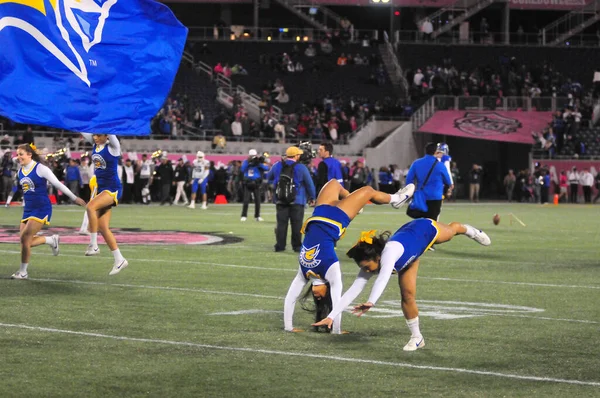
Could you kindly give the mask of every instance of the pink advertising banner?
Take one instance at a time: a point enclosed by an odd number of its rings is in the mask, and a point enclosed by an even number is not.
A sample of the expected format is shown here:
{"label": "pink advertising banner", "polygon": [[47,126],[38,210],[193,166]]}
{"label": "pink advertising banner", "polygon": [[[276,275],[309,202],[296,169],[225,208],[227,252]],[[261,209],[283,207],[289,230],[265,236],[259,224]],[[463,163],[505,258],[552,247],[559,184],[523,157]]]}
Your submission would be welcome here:
{"label": "pink advertising banner", "polygon": [[532,132],[538,132],[545,128],[551,120],[552,116],[551,112],[491,111],[437,111],[418,131],[420,132],[479,139],[527,144],[534,144]]}

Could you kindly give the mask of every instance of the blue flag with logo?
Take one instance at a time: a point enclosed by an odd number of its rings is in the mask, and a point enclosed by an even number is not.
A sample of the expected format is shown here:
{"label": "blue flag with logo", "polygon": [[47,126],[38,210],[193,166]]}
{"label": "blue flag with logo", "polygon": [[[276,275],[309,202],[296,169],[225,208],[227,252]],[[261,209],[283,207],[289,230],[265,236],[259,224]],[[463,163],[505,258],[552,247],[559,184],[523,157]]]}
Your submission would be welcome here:
{"label": "blue flag with logo", "polygon": [[0,0],[0,114],[20,123],[40,125],[75,131],[124,135],[146,135],[150,133],[150,122],[162,105],[170,90],[180,62],[188,31],[165,5],[149,0]]}

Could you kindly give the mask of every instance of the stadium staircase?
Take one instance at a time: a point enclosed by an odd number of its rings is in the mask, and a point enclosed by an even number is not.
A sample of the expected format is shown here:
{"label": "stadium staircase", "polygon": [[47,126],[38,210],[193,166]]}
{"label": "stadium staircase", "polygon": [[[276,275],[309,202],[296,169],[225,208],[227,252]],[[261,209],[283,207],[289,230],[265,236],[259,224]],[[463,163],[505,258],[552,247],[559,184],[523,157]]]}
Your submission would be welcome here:
{"label": "stadium staircase", "polygon": [[277,3],[309,24],[318,29],[324,31],[328,31],[328,27],[325,25],[317,21],[313,16],[303,12],[304,8],[298,7],[296,6],[300,5],[298,1],[292,0],[275,0],[276,4]]}
{"label": "stadium staircase", "polygon": [[432,35],[433,39],[449,31],[471,17],[494,3],[504,2],[507,0],[458,0],[453,5],[442,8],[429,15],[418,22],[418,26],[422,26],[422,24],[426,19],[430,20],[434,28]]}
{"label": "stadium staircase", "polygon": [[[340,53],[350,53],[379,59],[378,48],[362,47],[359,43],[336,47],[330,55],[320,54],[312,58],[304,56],[304,49],[307,44],[299,44],[300,50],[299,55],[292,55],[294,43],[221,42],[212,49],[212,54],[193,54],[197,64],[201,62],[208,69],[220,62],[232,66],[236,64],[243,65],[249,75],[232,75],[230,85],[239,92],[241,86],[245,95],[244,106],[251,101],[259,101],[259,96],[248,93],[262,93],[268,82],[274,83],[276,79],[280,79],[290,97],[290,103],[280,107],[283,114],[293,112],[303,103],[310,104],[320,101],[328,94],[334,97],[363,97],[371,99],[382,99],[387,96],[394,97],[393,87],[389,84],[378,86],[369,82],[369,78],[375,66],[371,65],[348,65],[340,67],[335,64]],[[293,62],[301,61],[305,70],[300,73],[288,73],[275,70],[273,63],[284,53],[291,54]],[[223,98],[227,93],[227,83],[221,83]],[[263,62],[258,61],[262,58]]]}
{"label": "stadium staircase", "polygon": [[579,33],[599,20],[600,20],[600,0],[595,0],[580,8],[572,11],[543,28],[543,43],[553,46],[561,45],[571,37]]}
{"label": "stadium staircase", "polygon": [[409,93],[409,86],[392,45],[388,42],[379,45],[379,50],[382,60],[394,89],[399,95],[400,98],[407,98]]}

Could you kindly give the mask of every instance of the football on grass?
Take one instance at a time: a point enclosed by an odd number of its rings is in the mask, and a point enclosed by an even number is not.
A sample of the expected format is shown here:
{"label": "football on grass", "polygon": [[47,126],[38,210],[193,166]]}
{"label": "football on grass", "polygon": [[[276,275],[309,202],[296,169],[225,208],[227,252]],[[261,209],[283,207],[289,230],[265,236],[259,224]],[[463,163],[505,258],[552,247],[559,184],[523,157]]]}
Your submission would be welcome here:
{"label": "football on grass", "polygon": [[497,214],[495,214],[493,218],[493,221],[494,225],[498,225],[500,221],[500,216]]}

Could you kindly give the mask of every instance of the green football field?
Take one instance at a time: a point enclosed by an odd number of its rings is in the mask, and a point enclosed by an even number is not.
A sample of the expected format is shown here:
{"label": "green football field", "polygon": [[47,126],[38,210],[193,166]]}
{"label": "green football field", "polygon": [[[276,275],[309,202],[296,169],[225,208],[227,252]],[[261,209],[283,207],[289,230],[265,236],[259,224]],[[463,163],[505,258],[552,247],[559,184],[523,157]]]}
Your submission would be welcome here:
{"label": "green football field", "polygon": [[[74,236],[84,212],[75,206],[55,207],[51,227],[43,231],[46,235],[63,226],[60,256],[53,257],[49,246],[34,247],[28,281],[9,280],[20,264],[17,233],[22,208],[0,209],[0,251],[0,375],[0,397],[364,397],[600,397],[600,206],[548,206],[494,203],[474,205],[462,203],[444,205],[441,222],[462,221],[487,231],[493,244],[486,248],[461,235],[423,255],[419,272],[417,299],[426,347],[410,354],[401,349],[410,337],[401,312],[399,290],[394,276],[377,306],[361,319],[345,312],[342,328],[351,334],[335,335],[310,331],[313,315],[297,307],[294,325],[309,331],[295,334],[283,332],[283,299],[298,267],[294,252],[274,253],[275,207],[263,206],[264,222],[240,222],[240,205],[211,206],[208,210],[153,206],[119,206],[114,212],[112,226],[121,229],[118,236],[132,243],[120,247],[130,265],[118,275],[108,277],[113,258],[104,244],[98,257],[83,257],[86,237]],[[353,222],[338,246],[346,288],[351,284],[359,269],[345,258],[345,253],[364,229],[393,230],[409,220],[403,211],[386,206],[368,206]],[[196,243],[211,240],[199,232],[224,239],[218,244],[178,244],[182,239]],[[527,225],[510,223],[511,212]],[[495,212],[502,217],[498,227],[491,222]],[[367,290],[357,300],[366,300]]]}

